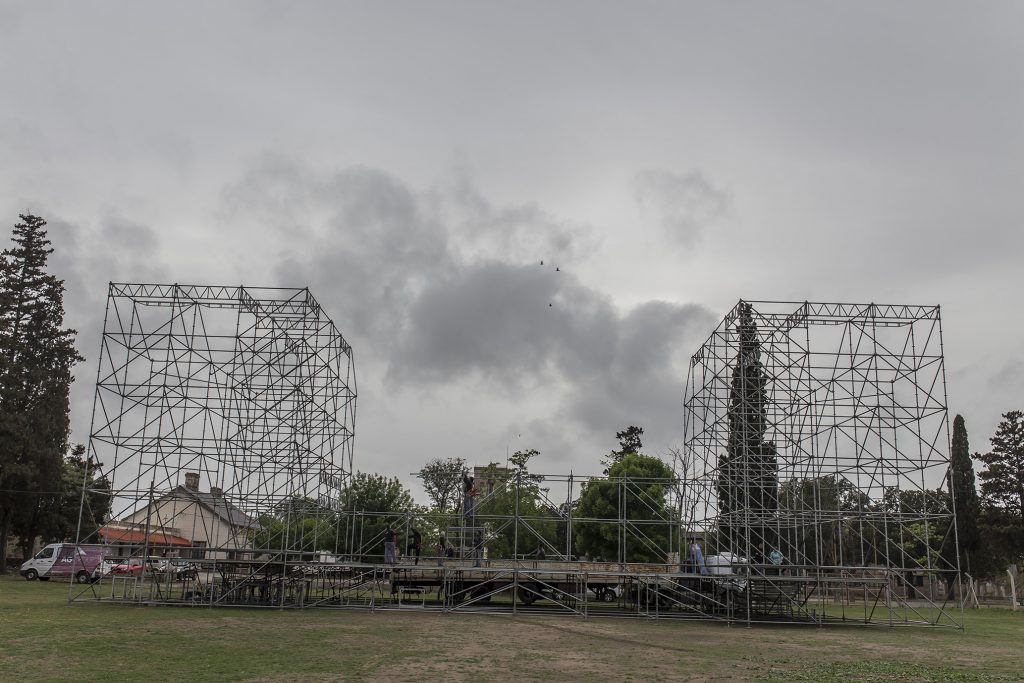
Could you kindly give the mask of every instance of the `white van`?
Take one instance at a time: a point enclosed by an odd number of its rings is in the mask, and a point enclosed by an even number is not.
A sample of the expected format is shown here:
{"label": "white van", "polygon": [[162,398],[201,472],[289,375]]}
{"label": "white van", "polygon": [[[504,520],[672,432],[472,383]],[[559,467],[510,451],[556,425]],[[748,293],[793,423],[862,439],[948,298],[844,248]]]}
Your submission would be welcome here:
{"label": "white van", "polygon": [[72,578],[79,583],[85,583],[99,578],[100,568],[103,559],[104,547],[100,545],[76,545],[71,543],[54,543],[44,547],[33,558],[28,560],[21,565],[19,573],[29,581],[37,579],[45,581],[53,577]]}

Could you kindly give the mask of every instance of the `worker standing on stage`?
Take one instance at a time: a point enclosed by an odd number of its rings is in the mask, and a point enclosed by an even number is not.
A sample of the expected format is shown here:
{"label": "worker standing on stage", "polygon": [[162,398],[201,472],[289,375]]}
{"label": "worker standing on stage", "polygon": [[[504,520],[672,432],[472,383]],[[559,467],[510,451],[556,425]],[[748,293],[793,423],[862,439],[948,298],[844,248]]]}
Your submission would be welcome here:
{"label": "worker standing on stage", "polygon": [[484,539],[481,531],[477,530],[474,535],[473,558],[474,560],[473,567],[480,567],[482,563]]}
{"label": "worker standing on stage", "polygon": [[384,556],[385,564],[392,565],[397,564],[397,556],[396,552],[397,544],[397,534],[393,528],[389,524],[384,533]]}
{"label": "worker standing on stage", "polygon": [[476,490],[474,484],[474,477],[469,476],[464,471],[463,475],[464,495],[463,507],[464,515],[467,521],[471,520],[474,514]]}
{"label": "worker standing on stage", "polygon": [[443,533],[439,535],[438,551],[438,555],[437,566],[443,566],[444,562],[444,559],[447,555],[448,550],[446,537]]}
{"label": "worker standing on stage", "polygon": [[706,576],[708,572],[705,563],[702,549],[697,539],[693,537],[690,547],[690,556],[691,562],[695,569],[695,573],[699,573]]}
{"label": "worker standing on stage", "polygon": [[410,537],[407,544],[407,554],[411,555],[415,555],[415,559],[414,564],[417,565],[420,557],[422,542],[422,537],[420,533],[417,529],[413,528],[410,532]]}

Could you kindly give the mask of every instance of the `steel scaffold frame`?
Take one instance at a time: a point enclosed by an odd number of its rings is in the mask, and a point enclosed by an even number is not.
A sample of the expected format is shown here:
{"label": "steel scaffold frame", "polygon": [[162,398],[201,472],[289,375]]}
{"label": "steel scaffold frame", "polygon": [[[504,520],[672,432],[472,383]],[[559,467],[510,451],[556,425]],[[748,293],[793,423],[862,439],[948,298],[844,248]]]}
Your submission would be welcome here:
{"label": "steel scaffold frame", "polygon": [[[361,509],[358,500],[345,509],[336,504],[341,481],[351,473],[351,427],[356,403],[351,351],[330,324],[330,349],[306,357],[314,365],[327,357],[338,367],[336,383],[306,393],[342,391],[341,460],[325,479],[315,469],[324,462],[279,457],[288,439],[272,428],[264,438],[248,419],[225,420],[247,425],[248,448],[214,439],[216,456],[185,439],[195,417],[166,418],[196,387],[221,399],[212,381],[199,384],[194,366],[213,366],[223,359],[200,344],[200,352],[189,350],[208,333],[202,326],[191,336],[174,330],[181,312],[153,330],[134,310],[156,298],[158,307],[223,308],[253,314],[244,288],[187,288],[176,294],[176,286],[111,286],[90,453],[102,461],[113,453],[114,500],[130,513],[154,507],[149,503],[179,482],[168,477],[151,487],[151,473],[160,463],[179,474],[186,469],[229,473],[238,462],[253,463],[258,452],[262,487],[231,486],[253,477],[210,480],[250,520],[263,517],[264,527],[240,530],[234,542],[209,548],[188,574],[143,570],[137,576],[107,576],[94,585],[73,589],[74,598],[198,606],[555,613],[578,617],[694,618],[728,622],[961,626],[951,603],[935,598],[934,579],[957,580],[956,567],[944,566],[927,529],[952,520],[952,501],[937,507],[927,493],[940,485],[949,459],[938,308],[753,303],[751,313],[763,357],[765,428],[761,437],[773,445],[778,490],[766,496],[766,459],[737,459],[726,468],[732,488],[722,489],[722,453],[745,453],[730,434],[746,421],[731,404],[733,372],[740,362],[739,305],[693,357],[687,381],[684,443],[671,480],[498,474],[469,511],[380,513]],[[282,356],[238,360],[303,342],[291,339],[282,346],[277,322],[239,343],[225,377],[301,376],[300,364],[281,364]],[[384,564],[383,531],[389,525],[405,540],[414,526],[423,530],[428,549],[445,532],[456,548],[455,557],[403,557],[397,565]],[[231,414],[246,416],[279,403],[270,379],[257,394],[244,382],[229,385]],[[619,502],[614,514],[587,518],[575,508],[585,487],[605,481]],[[305,290],[259,290],[267,315],[308,312]],[[618,542],[611,558],[575,558],[578,532],[598,528]],[[735,488],[741,479],[759,507],[721,512],[717,496]],[[830,337],[842,345],[822,352],[811,328],[843,330]],[[844,488],[845,504],[829,505],[831,475],[853,487]],[[133,384],[125,367],[145,357],[149,379]],[[153,401],[163,409],[135,423],[123,416]],[[757,546],[768,542],[785,557],[779,564],[767,559]],[[689,553],[693,541],[702,545],[710,566],[702,567]],[[139,555],[179,549],[149,540]],[[664,505],[644,500],[651,485],[665,492]],[[907,343],[897,346],[879,329],[901,331]],[[264,533],[272,517],[282,521],[276,535]],[[160,455],[144,468],[135,461],[152,452]],[[146,528],[166,528],[168,519],[147,520]],[[128,315],[118,305],[121,296],[131,302]],[[318,425],[314,420],[298,419],[304,430]],[[923,562],[915,555],[923,533]],[[134,474],[117,478],[128,462]]]}
{"label": "steel scaffold frame", "polygon": [[[686,391],[684,457],[694,473],[685,504],[686,523],[702,530],[707,548],[727,550],[749,562],[832,589],[815,591],[811,597],[824,612],[832,593],[863,596],[864,606],[859,615],[840,610],[839,619],[891,624],[915,622],[962,627],[963,613],[957,600],[960,579],[953,495],[949,487],[949,433],[940,311],[938,306],[739,301],[691,358]],[[886,589],[869,600],[869,590],[858,585],[861,579],[883,580]],[[774,552],[787,569],[778,570],[768,557]]]}
{"label": "steel scaffold frame", "polygon": [[[309,509],[331,512],[352,471],[356,386],[352,349],[307,289],[110,283],[98,367],[88,454],[95,481],[103,477],[110,487],[83,492],[78,543],[105,543],[113,564],[124,564],[125,574],[110,577],[109,594],[130,600],[148,600],[152,591],[162,595],[161,584],[145,564],[154,556],[170,573],[197,574],[197,564],[235,558],[268,573],[285,571],[287,553],[253,553],[250,548],[264,515],[292,515],[295,500],[313,502]],[[92,494],[110,498],[110,522],[93,531],[82,523],[92,515],[87,506]],[[107,594],[94,585],[71,590],[71,599],[94,599]],[[276,544],[288,548],[287,538]]]}

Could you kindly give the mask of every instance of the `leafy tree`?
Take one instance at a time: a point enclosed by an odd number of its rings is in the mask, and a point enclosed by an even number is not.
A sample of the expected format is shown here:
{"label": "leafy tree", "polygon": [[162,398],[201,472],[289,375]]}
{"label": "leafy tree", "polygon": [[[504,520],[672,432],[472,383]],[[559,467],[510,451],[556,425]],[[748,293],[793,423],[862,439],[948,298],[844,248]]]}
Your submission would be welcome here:
{"label": "leafy tree", "polygon": [[[574,535],[579,552],[596,560],[627,562],[664,562],[669,548],[670,530],[675,523],[674,512],[667,507],[666,496],[675,485],[673,470],[659,458],[631,452],[609,467],[608,479],[595,479],[587,483],[582,490],[578,507],[579,522],[574,523]],[[624,515],[627,523],[624,527],[616,522]]]}
{"label": "leafy tree", "polygon": [[542,475],[534,475],[529,472],[529,461],[541,454],[537,449],[527,449],[525,450],[518,450],[509,456],[510,474],[513,477],[519,477],[525,481],[531,482],[536,485],[543,481]]}
{"label": "leafy tree", "polygon": [[[639,453],[642,446],[642,442],[641,438],[644,432],[643,428],[630,425],[627,429],[615,433],[620,445],[619,450],[613,450],[602,463],[607,467],[621,460],[625,455]],[[606,468],[604,473],[608,473]]]}
{"label": "leafy tree", "polygon": [[284,550],[310,552],[322,550],[335,550],[337,545],[337,535],[336,518],[334,512],[322,506],[310,497],[292,496],[277,504],[272,514],[264,515],[259,518],[259,526],[253,534],[252,543],[254,549],[274,552]]}
{"label": "leafy tree", "polygon": [[74,345],[75,331],[62,327],[64,282],[46,272],[47,258],[52,253],[42,217],[20,215],[21,221],[14,226],[12,239],[15,245],[0,253],[0,571],[5,571],[7,541],[12,532],[21,537],[23,550],[30,552],[32,541],[40,530],[40,497],[59,488],[70,428],[69,395],[73,365],[82,360]]}
{"label": "leafy tree", "polygon": [[466,466],[466,461],[462,458],[433,458],[416,474],[422,481],[426,493],[434,505],[434,510],[441,513],[453,512],[458,510],[462,483],[462,475]]}
{"label": "leafy tree", "polygon": [[341,520],[337,551],[347,554],[358,555],[368,560],[380,560],[383,556],[383,539],[385,530],[390,524],[397,532],[404,533],[405,524],[420,524],[426,511],[415,503],[411,493],[397,478],[390,478],[377,474],[358,472],[348,481],[340,496],[341,509],[349,513]]}
{"label": "leafy tree", "polygon": [[888,551],[891,558],[902,558],[901,564],[911,566],[915,563],[921,567],[942,568],[939,559],[942,547],[950,536],[951,527],[949,521],[953,509],[949,491],[941,488],[933,490],[903,490],[888,486],[883,495],[880,509],[894,516],[886,533],[889,542]]}
{"label": "leafy tree", "polygon": [[753,543],[776,544],[771,531],[771,523],[778,506],[779,491],[777,453],[774,443],[764,441],[767,425],[767,378],[760,358],[761,350],[752,305],[742,301],[738,306],[739,320],[737,327],[739,346],[733,370],[728,411],[729,433],[726,453],[719,456],[718,476],[716,484],[721,528],[733,549],[742,549]]}
{"label": "leafy tree", "polygon": [[[959,414],[954,418],[951,448],[950,476],[950,485],[955,503],[955,513],[957,536],[961,551],[961,569],[970,574],[972,555],[978,550],[979,536],[978,520],[980,513],[980,501],[975,485],[975,477],[964,418]],[[951,567],[956,567],[956,548],[951,538],[944,546],[944,557]]]}
{"label": "leafy tree", "polygon": [[[112,500],[109,481],[104,476],[96,477],[101,464],[91,462],[85,456],[86,450],[84,445],[77,443],[63,463],[59,491],[38,499],[37,522],[37,533],[48,541],[74,540],[77,534],[80,539],[95,539],[110,510]],[[85,488],[85,499],[81,499],[83,484]],[[81,510],[81,528],[79,531],[79,514]]]}
{"label": "leafy tree", "polygon": [[1011,411],[1004,414],[995,434],[991,439],[992,449],[989,453],[974,455],[985,464],[985,468],[980,474],[982,494],[991,505],[1005,508],[1020,520],[1024,520],[1024,413],[1017,411]]}
{"label": "leafy tree", "polygon": [[979,542],[977,550],[972,558],[972,577],[977,578],[988,578],[1003,574],[1010,564],[1021,565],[1024,561],[1024,527],[1017,516],[1006,508],[995,506],[983,501],[979,518]]}
{"label": "leafy tree", "polygon": [[[919,567],[935,566],[934,558],[943,543],[944,532],[941,526],[934,524],[927,524],[921,520],[904,525],[899,536],[893,536],[893,542],[906,559],[906,566],[914,566],[910,563],[915,563]],[[950,586],[954,585],[950,581]]]}
{"label": "leafy tree", "polygon": [[950,493],[942,488],[932,490],[900,489],[893,487],[888,487],[884,490],[881,506],[884,511],[905,516],[920,515],[936,516],[950,513],[951,509]]}
{"label": "leafy tree", "polygon": [[488,528],[486,544],[490,558],[510,558],[515,554],[529,554],[541,546],[547,556],[565,549],[556,545],[556,519],[543,501],[542,476],[529,472],[529,462],[540,454],[536,449],[518,450],[508,458],[510,466],[505,472],[497,463],[491,463],[483,470],[486,477],[493,479],[506,479],[505,485],[497,488],[477,509],[477,521]]}
{"label": "leafy tree", "polygon": [[[548,504],[544,506],[545,513],[554,520],[554,539],[553,543],[558,552],[569,556],[577,554],[576,548],[577,544],[574,538],[570,538],[570,519],[576,519],[579,514],[579,499],[575,498],[571,502],[563,502],[556,505]],[[573,535],[575,535],[575,523],[573,523]]]}
{"label": "leafy tree", "polygon": [[814,511],[843,512],[863,511],[871,506],[870,498],[845,477],[826,475],[822,477],[791,479],[780,486],[779,505],[791,518],[802,521],[779,540],[780,549],[790,562],[801,564],[836,565],[841,564],[862,564],[868,561],[862,558],[864,548],[860,537],[872,531],[855,525],[853,515],[816,515]]}

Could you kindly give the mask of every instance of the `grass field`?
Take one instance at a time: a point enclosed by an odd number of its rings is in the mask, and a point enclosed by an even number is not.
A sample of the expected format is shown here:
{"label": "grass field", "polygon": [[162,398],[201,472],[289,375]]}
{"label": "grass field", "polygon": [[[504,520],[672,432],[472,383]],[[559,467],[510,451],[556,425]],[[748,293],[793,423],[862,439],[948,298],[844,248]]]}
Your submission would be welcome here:
{"label": "grass field", "polygon": [[0,577],[0,680],[5,681],[299,681],[369,680],[464,681],[510,680],[879,681],[996,681],[1024,679],[1024,613],[992,608],[968,613],[966,632],[942,629],[885,629],[789,627],[732,627],[700,622],[618,620],[349,611],[294,611],[124,606],[66,602],[68,584],[28,582],[16,577]]}

